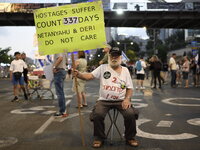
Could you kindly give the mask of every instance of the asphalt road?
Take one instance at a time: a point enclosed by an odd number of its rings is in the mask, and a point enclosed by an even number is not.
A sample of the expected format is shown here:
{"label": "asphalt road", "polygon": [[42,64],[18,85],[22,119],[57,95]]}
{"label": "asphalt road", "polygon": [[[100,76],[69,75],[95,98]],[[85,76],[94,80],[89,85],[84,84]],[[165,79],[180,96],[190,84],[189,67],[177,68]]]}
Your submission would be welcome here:
{"label": "asphalt road", "polygon": [[[43,100],[40,100],[35,97],[30,101],[24,101],[22,96],[20,102],[11,102],[13,97],[12,92],[12,87],[9,80],[0,80],[0,149],[5,150],[42,150],[46,149],[51,150],[92,149],[91,144],[93,140],[93,125],[89,120],[89,114],[93,107],[98,96],[98,89],[99,85],[98,81],[91,81],[87,82],[87,95],[88,107],[82,109],[84,125],[84,134],[86,146],[82,147],[80,132],[80,126],[77,107],[76,109],[76,98],[71,90],[72,84],[71,80],[67,80],[65,85],[66,101],[71,102],[69,109],[70,116],[64,119],[55,119],[52,115],[57,109],[57,100],[52,100],[49,94],[46,95]],[[114,134],[113,145],[110,145],[110,137],[101,149],[120,150],[124,149],[149,150],[200,150],[200,87],[197,88],[191,87],[187,89],[181,88],[172,89],[167,85],[163,86],[162,90],[157,89],[153,90],[149,89],[148,82],[145,82],[147,88],[143,91],[138,90],[134,90],[134,94],[132,98],[134,106],[140,111],[139,119],[137,122],[137,134],[136,139],[138,139],[140,143],[140,147],[134,148],[125,145],[124,140],[121,140],[116,130],[114,130]],[[122,135],[124,130],[122,118],[120,114],[117,121],[117,123]],[[105,120],[107,130],[110,123],[108,117]]]}

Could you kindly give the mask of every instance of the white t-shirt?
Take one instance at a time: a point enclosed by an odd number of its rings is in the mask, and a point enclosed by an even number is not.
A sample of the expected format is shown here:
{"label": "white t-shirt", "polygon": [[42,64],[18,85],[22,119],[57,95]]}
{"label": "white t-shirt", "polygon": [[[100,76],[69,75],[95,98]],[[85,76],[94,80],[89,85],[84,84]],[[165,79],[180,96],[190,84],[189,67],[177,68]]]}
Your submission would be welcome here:
{"label": "white t-shirt", "polygon": [[17,60],[16,59],[12,61],[10,67],[10,69],[8,69],[14,73],[15,72],[23,72],[23,68],[27,68],[27,67],[26,63],[22,60],[21,59]]}
{"label": "white t-shirt", "polygon": [[67,68],[66,63],[66,54],[64,53],[58,53],[60,54],[55,54],[54,57],[54,65],[55,63],[58,58],[59,57],[63,57],[62,63],[61,61],[60,63],[57,67],[57,68],[61,68],[66,69]]}
{"label": "white t-shirt", "polygon": [[[139,71],[137,70],[136,74],[145,74],[144,69],[145,67],[146,69],[146,63],[142,60],[138,60],[142,62],[141,63],[142,69]],[[137,66],[138,61],[137,61],[135,66]]]}
{"label": "white t-shirt", "polygon": [[95,78],[100,79],[100,86],[99,95],[100,95],[98,100],[115,101],[115,100],[119,101],[120,100],[124,100],[126,92],[126,89],[133,89],[133,85],[131,77],[129,72],[127,68],[122,66],[122,69],[121,74],[119,74],[115,71],[107,64],[103,64],[93,71],[92,73]]}
{"label": "white t-shirt", "polygon": [[172,56],[169,61],[169,66],[171,66],[171,68],[169,69],[173,70],[177,70],[176,62],[174,58]]}

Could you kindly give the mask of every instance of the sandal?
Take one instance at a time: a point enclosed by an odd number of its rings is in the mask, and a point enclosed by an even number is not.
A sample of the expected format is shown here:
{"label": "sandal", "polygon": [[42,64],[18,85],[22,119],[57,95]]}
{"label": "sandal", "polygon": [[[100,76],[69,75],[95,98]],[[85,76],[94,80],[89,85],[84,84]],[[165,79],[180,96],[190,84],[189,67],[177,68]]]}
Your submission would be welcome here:
{"label": "sandal", "polygon": [[80,106],[76,106],[76,108],[80,108],[78,107],[83,108],[83,105],[78,105]]}
{"label": "sandal", "polygon": [[93,143],[92,147],[95,148],[100,148],[103,144],[103,142],[99,140],[94,140]]}
{"label": "sandal", "polygon": [[133,139],[129,140],[127,140],[126,143],[127,144],[130,146],[135,147],[139,146],[139,142],[137,140]]}

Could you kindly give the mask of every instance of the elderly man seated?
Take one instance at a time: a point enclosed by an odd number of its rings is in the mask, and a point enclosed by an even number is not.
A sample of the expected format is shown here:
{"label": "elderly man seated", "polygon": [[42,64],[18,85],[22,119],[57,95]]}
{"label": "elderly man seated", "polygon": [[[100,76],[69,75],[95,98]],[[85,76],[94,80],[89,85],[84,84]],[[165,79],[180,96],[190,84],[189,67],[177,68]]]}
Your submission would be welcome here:
{"label": "elderly man seated", "polygon": [[102,146],[105,138],[106,138],[105,131],[104,133],[105,127],[104,120],[106,115],[110,109],[115,108],[123,115],[125,128],[125,135],[126,143],[131,146],[135,147],[139,145],[138,141],[135,140],[136,130],[136,124],[135,113],[134,109],[131,104],[131,98],[133,91],[133,86],[129,71],[126,67],[121,66],[122,56],[122,51],[118,47],[114,47],[110,50],[108,60],[108,64],[104,64],[100,66],[91,73],[81,73],[75,70],[75,74],[78,78],[87,80],[96,79],[94,78],[100,79],[100,92],[99,90],[100,95],[93,112],[94,134],[94,141],[92,146],[95,148],[98,148]]}

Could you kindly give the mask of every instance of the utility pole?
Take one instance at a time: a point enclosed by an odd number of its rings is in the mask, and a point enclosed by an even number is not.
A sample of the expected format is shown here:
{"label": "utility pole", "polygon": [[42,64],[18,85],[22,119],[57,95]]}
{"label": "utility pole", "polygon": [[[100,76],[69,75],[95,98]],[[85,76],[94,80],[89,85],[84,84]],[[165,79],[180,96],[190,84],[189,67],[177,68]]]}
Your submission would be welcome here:
{"label": "utility pole", "polygon": [[156,29],[153,29],[154,39],[153,47],[154,55],[156,54],[156,40],[157,36]]}

